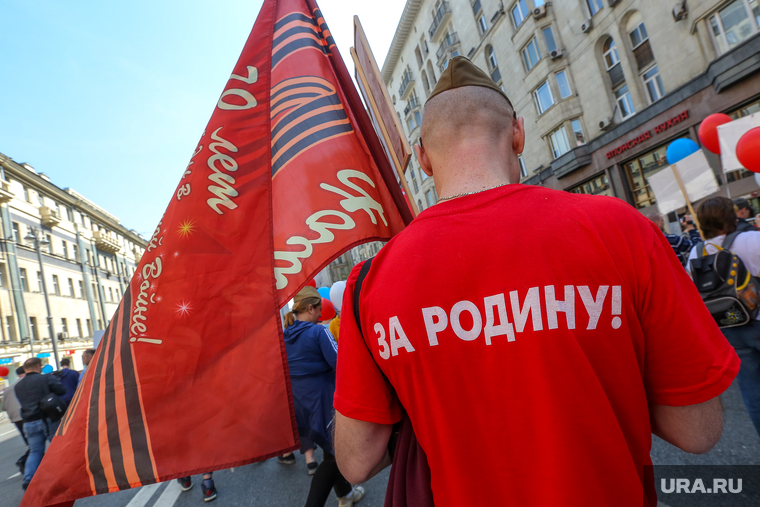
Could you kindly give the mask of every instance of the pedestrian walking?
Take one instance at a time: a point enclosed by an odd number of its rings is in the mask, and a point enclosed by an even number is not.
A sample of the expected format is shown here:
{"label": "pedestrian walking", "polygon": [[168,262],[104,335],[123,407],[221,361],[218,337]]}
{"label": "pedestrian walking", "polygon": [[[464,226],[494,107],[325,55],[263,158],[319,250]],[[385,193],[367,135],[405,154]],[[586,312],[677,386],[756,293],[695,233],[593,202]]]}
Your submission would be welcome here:
{"label": "pedestrian walking", "polygon": [[689,252],[693,245],[690,238],[666,232],[664,228],[664,220],[662,216],[655,211],[652,211],[647,214],[647,218],[654,223],[657,227],[664,235],[676,255],[683,266],[685,266]]}
{"label": "pedestrian walking", "polygon": [[[203,498],[204,502],[209,502],[215,500],[217,497],[217,491],[213,479],[213,472],[204,473],[201,485]],[[177,479],[183,492],[189,491],[193,486],[191,475]]]}
{"label": "pedestrian walking", "polygon": [[65,394],[60,399],[68,406],[72,399],[78,386],[80,374],[70,369],[70,359],[67,357],[60,360],[61,369],[54,373],[66,390]]}
{"label": "pedestrian walking", "polygon": [[691,241],[692,246],[702,241],[702,238],[699,231],[696,226],[691,215],[685,215],[680,219],[681,226],[683,230],[683,236]]}
{"label": "pedestrian walking", "polygon": [[[726,249],[738,256],[748,271],[747,276],[756,276],[760,274],[760,233],[755,229],[747,229],[740,231],[738,226],[742,221],[737,222],[733,204],[730,199],[723,197],[714,197],[702,202],[697,211],[697,216],[705,236],[705,242],[694,247],[690,253],[689,260],[697,259],[701,246],[703,255],[716,254],[719,250]],[[747,324],[733,327],[725,327],[721,329],[727,340],[734,348],[741,361],[741,366],[738,376],[740,390],[745,404],[756,431],[760,434],[760,312],[755,319],[751,319]],[[741,285],[747,286],[746,280],[741,280]]]}
{"label": "pedestrian walking", "polygon": [[757,225],[753,223],[756,216],[755,211],[748,200],[744,198],[738,198],[733,201],[736,218],[736,232],[758,231]]}
{"label": "pedestrian walking", "polygon": [[29,455],[28,441],[24,433],[23,426],[23,419],[21,413],[21,405],[15,393],[15,388],[19,381],[25,377],[25,371],[23,367],[17,367],[16,372],[18,377],[17,381],[6,388],[2,394],[2,404],[3,410],[7,413],[10,420],[17,428],[21,435],[27,447],[26,453],[17,460],[16,464],[20,471],[23,475],[26,461]]}
{"label": "pedestrian walking", "polygon": [[25,377],[18,382],[15,389],[16,395],[21,405],[21,413],[24,423],[24,431],[30,449],[30,453],[25,465],[24,480],[22,485],[25,490],[33,477],[45,453],[46,441],[52,441],[56,426],[40,406],[41,401],[51,393],[60,396],[64,395],[66,391],[54,375],[41,375],[42,366],[40,358],[33,357],[24,362]]}
{"label": "pedestrian walking", "polygon": [[88,366],[96,351],[96,349],[86,349],[82,354],[82,360],[84,367],[79,376],[78,382],[81,383],[82,379],[83,379],[86,372]]}
{"label": "pedestrian walking", "polygon": [[[740,362],[706,309],[696,289],[660,231],[628,203],[611,197],[576,194],[520,184],[520,160],[525,141],[524,119],[517,117],[509,99],[488,75],[462,56],[451,59],[424,107],[420,144],[414,147],[422,170],[434,179],[440,202],[422,212],[407,228],[388,242],[371,262],[357,265],[348,279],[342,312],[335,398],[335,449],[340,470],[350,482],[363,482],[389,464],[392,429],[405,408],[429,464],[431,493],[437,507],[484,505],[578,505],[655,506],[657,502],[650,457],[652,433],[689,453],[705,453],[714,446],[723,431],[720,394],[730,386]],[[557,249],[556,230],[563,231],[562,247]],[[353,297],[361,279],[358,302]]]}
{"label": "pedestrian walking", "polygon": [[295,296],[292,310],[286,314],[284,335],[299,436],[320,446],[323,450],[324,458],[315,470],[305,507],[323,507],[332,488],[336,492],[340,507],[350,506],[364,498],[364,489],[360,486],[352,486],[342,475],[334,458],[331,432],[333,413],[333,399],[335,388],[335,368],[337,360],[337,344],[328,330],[323,326],[316,324],[320,321],[322,299],[317,290],[307,285]]}

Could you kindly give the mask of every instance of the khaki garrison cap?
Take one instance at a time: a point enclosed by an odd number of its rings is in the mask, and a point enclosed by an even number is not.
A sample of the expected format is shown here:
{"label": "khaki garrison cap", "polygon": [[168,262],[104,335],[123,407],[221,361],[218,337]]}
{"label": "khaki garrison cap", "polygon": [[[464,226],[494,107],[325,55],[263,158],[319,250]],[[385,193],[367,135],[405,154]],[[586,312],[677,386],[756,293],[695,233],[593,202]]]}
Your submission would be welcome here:
{"label": "khaki garrison cap", "polygon": [[447,67],[443,72],[427,101],[429,101],[439,94],[452,89],[465,86],[479,86],[491,89],[503,96],[514,110],[511,102],[507,96],[496,84],[491,77],[464,56],[457,56],[450,60]]}
{"label": "khaki garrison cap", "polygon": [[312,298],[321,298],[321,296],[317,290],[317,289],[311,286],[307,285],[297,293],[294,297],[294,302],[297,303],[305,299]]}

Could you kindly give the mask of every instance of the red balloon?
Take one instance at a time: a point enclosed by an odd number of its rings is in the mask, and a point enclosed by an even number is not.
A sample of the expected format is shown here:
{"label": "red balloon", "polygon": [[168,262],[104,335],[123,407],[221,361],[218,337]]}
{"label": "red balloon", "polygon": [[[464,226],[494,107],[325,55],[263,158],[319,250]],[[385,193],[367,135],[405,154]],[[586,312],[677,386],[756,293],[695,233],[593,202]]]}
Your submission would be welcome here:
{"label": "red balloon", "polygon": [[332,320],[336,316],[336,312],[333,304],[328,300],[322,297],[322,304],[321,321]]}
{"label": "red balloon", "polygon": [[6,377],[8,376],[10,372],[8,368],[4,366],[0,366],[0,377]]}
{"label": "red balloon", "polygon": [[736,156],[740,163],[748,170],[758,173],[760,173],[760,126],[750,130],[741,137],[736,147]]}
{"label": "red balloon", "polygon": [[718,113],[707,116],[699,127],[698,136],[703,146],[711,152],[716,154],[720,154],[720,145],[718,135],[718,126],[731,122],[732,120],[728,115],[721,113]]}
{"label": "red balloon", "polygon": [[306,285],[307,286],[311,286],[315,288],[317,287],[314,279],[308,281]]}

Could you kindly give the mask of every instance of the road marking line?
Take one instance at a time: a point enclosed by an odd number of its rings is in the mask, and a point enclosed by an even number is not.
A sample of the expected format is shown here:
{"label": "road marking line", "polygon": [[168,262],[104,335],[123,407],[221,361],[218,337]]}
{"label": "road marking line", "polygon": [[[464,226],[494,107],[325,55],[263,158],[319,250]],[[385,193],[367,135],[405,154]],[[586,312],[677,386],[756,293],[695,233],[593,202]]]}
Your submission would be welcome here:
{"label": "road marking line", "polygon": [[142,487],[138,492],[127,505],[127,507],[144,507],[152,497],[157,489],[161,486],[160,482]]}
{"label": "road marking line", "polygon": [[182,491],[180,485],[176,480],[172,480],[152,507],[172,507],[176,502],[179,496]]}
{"label": "road marking line", "polygon": [[9,480],[12,479],[21,475],[21,474],[22,473],[18,472],[9,477],[5,480]]}
{"label": "road marking line", "polygon": [[17,430],[13,430],[0,434],[0,437],[13,433],[17,433]]}

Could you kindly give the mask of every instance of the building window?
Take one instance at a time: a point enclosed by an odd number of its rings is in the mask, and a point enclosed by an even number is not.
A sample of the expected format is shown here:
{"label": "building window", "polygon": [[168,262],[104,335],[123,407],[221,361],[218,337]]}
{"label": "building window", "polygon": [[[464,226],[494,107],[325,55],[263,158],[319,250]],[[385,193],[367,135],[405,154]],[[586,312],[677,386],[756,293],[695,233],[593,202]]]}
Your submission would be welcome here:
{"label": "building window", "polygon": [[90,319],[86,319],[86,324],[88,331],[88,336],[93,336],[93,329],[92,324]]}
{"label": "building window", "polygon": [[25,201],[30,203],[32,202],[30,197],[29,190],[26,186],[21,187],[23,188],[24,197]]}
{"label": "building window", "polygon": [[574,136],[575,146],[580,146],[586,144],[585,136],[579,119],[575,119],[571,121],[571,126]]}
{"label": "building window", "polygon": [[27,272],[25,268],[20,268],[19,273],[20,281],[22,288],[23,292],[29,292],[29,287],[28,283]]}
{"label": "building window", "polygon": [[557,49],[555,37],[554,38],[552,27],[550,26],[542,30],[544,37],[548,54]]}
{"label": "building window", "polygon": [[407,119],[407,125],[409,132],[410,137],[412,133],[420,124],[421,122],[421,116],[419,111],[415,111],[409,115]]}
{"label": "building window", "polygon": [[533,93],[534,99],[539,115],[543,114],[547,110],[554,104],[554,101],[548,81],[544,81]]}
{"label": "building window", "polygon": [[415,194],[419,192],[418,184],[416,180],[417,179],[412,179],[413,187],[413,191]]}
{"label": "building window", "polygon": [[528,11],[526,3],[526,0],[519,0],[515,5],[511,11],[514,24],[516,29],[519,27],[528,15]]}
{"label": "building window", "polygon": [[40,193],[38,192],[37,194],[38,198],[38,202],[40,207],[45,206],[45,201],[44,196]]}
{"label": "building window", "polygon": [[75,298],[75,294],[74,283],[72,278],[68,278],[69,297],[74,298]]}
{"label": "building window", "polygon": [[6,316],[6,329],[7,335],[11,341],[18,341],[16,336],[14,322],[12,317],[10,316]]}
{"label": "building window", "polygon": [[494,51],[493,47],[489,45],[486,49],[486,53],[488,68],[492,79],[497,85],[501,85],[502,80],[496,57]]}
{"label": "building window", "polygon": [[629,91],[628,86],[624,85],[615,92],[616,101],[621,115],[622,119],[627,119],[635,114],[635,110]]}
{"label": "building window", "polygon": [[541,57],[536,38],[534,37],[527,45],[522,51],[523,60],[527,71],[529,71],[537,64]]}
{"label": "building window", "polygon": [[549,134],[549,138],[554,160],[569,151],[570,151],[570,147],[564,125]]}
{"label": "building window", "polygon": [[47,241],[47,247],[48,253],[52,254],[53,252],[53,248],[52,237],[50,234],[46,234],[45,237]]}
{"label": "building window", "polygon": [[735,0],[709,18],[714,40],[718,54],[723,54],[758,33],[760,22],[760,7],[757,0]]}
{"label": "building window", "polygon": [[427,191],[425,195],[428,207],[432,206],[436,203],[435,199],[433,195],[433,191],[432,189]]}
{"label": "building window", "polygon": [[572,94],[565,70],[560,72],[556,73],[556,77],[559,90],[560,98],[563,99],[570,97]]}
{"label": "building window", "polygon": [[627,176],[634,200],[634,205],[639,209],[647,207],[655,204],[655,197],[648,184],[647,177],[657,172],[662,168],[668,165],[666,158],[666,153],[667,145],[664,145],[631,161],[623,164],[624,170]]}
{"label": "building window", "polygon": [[12,222],[12,230],[14,242],[18,244],[20,243],[21,234],[20,233],[20,227],[18,223],[16,222]]}
{"label": "building window", "polygon": [[62,253],[64,258],[68,259],[68,246],[66,241],[64,240],[62,240]]}
{"label": "building window", "polygon": [[61,318],[61,326],[64,339],[68,337],[68,330],[67,319],[65,318]]}
{"label": "building window", "polygon": [[589,9],[590,14],[592,17],[603,8],[603,5],[602,0],[587,0],[587,4]]}
{"label": "building window", "polygon": [[84,282],[80,280],[78,282],[79,288],[80,299],[85,299],[85,295]]}
{"label": "building window", "polygon": [[423,59],[418,45],[416,48],[415,46],[415,56],[418,64],[418,68],[421,69],[423,66]]}
{"label": "building window", "polygon": [[421,79],[426,97],[429,96],[431,90],[429,81],[427,77],[427,74],[425,70],[421,70]]}
{"label": "building window", "polygon": [[54,293],[56,296],[60,296],[60,294],[59,279],[57,275],[53,275],[52,280],[53,278],[53,287]]}
{"label": "building window", "polygon": [[603,47],[603,53],[605,65],[607,70],[609,71],[619,63],[619,57],[614,40],[612,37],[608,38]]}
{"label": "building window", "polygon": [[36,317],[29,317],[31,334],[33,340],[38,341],[39,341],[39,334]]}
{"label": "building window", "polygon": [[5,270],[3,266],[0,266],[0,288],[5,288],[7,287],[7,283]]}
{"label": "building window", "polygon": [[82,323],[81,319],[77,318],[76,321],[78,336],[78,337],[83,338],[83,332]]}
{"label": "building window", "polygon": [[80,262],[80,257],[78,247],[76,244],[73,244],[72,247],[74,259],[78,262]]}
{"label": "building window", "polygon": [[477,20],[478,28],[479,31],[481,36],[485,34],[487,32],[488,28],[488,27],[485,15],[481,13]]}
{"label": "building window", "polygon": [[111,287],[109,287],[109,300],[112,302],[114,302],[114,298],[113,291]]}
{"label": "building window", "polygon": [[656,65],[644,73],[643,77],[645,85],[647,89],[648,97],[651,104],[661,99],[665,94],[664,87]]}
{"label": "building window", "polygon": [[643,43],[648,40],[648,35],[644,23],[640,23],[634,30],[630,32],[630,36],[633,49],[635,49]]}
{"label": "building window", "polygon": [[520,175],[521,179],[526,177],[528,176],[528,172],[523,158],[522,155],[518,155],[518,159],[520,170]]}
{"label": "building window", "polygon": [[422,200],[420,199],[418,199],[418,212],[422,212],[424,208],[423,207]]}
{"label": "building window", "polygon": [[42,293],[43,291],[43,280],[42,273],[39,271],[37,271],[38,291],[36,291]]}
{"label": "building window", "polygon": [[594,195],[601,195],[614,196],[611,189],[608,178],[606,174],[603,174],[587,182],[568,190],[571,193]]}
{"label": "building window", "polygon": [[99,296],[96,283],[92,283],[91,285],[92,287],[92,291],[94,300],[96,300],[96,301],[100,299]]}

